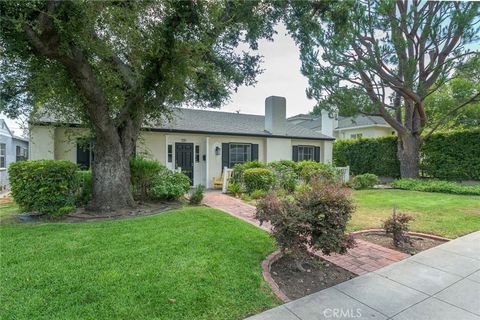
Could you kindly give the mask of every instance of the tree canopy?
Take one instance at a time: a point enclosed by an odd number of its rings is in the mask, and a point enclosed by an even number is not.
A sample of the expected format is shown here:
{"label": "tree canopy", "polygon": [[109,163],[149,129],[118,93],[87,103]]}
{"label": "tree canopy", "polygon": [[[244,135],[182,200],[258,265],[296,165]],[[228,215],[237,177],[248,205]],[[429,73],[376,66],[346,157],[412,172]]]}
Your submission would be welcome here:
{"label": "tree canopy", "polygon": [[[175,106],[190,104],[203,107],[218,107],[227,100],[232,92],[241,85],[255,84],[255,77],[261,70],[259,64],[261,57],[255,53],[258,38],[271,37],[278,12],[266,1],[181,1],[171,0],[153,1],[55,1],[31,0],[33,1],[0,2],[1,88],[1,110],[15,117],[26,107],[44,113],[48,111],[64,121],[75,119],[91,129],[96,139],[94,169],[94,207],[107,209],[132,205],[133,200],[128,189],[129,179],[128,159],[132,156],[141,127],[147,121],[159,121]],[[240,50],[240,45],[248,49]]]}
{"label": "tree canopy", "polygon": [[[426,99],[451,81],[455,69],[475,53],[471,45],[479,42],[480,4],[473,2],[455,2],[372,0],[333,2],[327,11],[319,14],[302,3],[294,4],[288,15],[288,26],[301,49],[302,71],[309,79],[308,97],[318,100],[317,109],[324,109],[345,115],[362,114],[382,116],[399,134],[399,154],[402,176],[418,177],[418,155],[422,133],[427,126],[434,127],[427,115]],[[478,92],[472,92],[473,96],[466,97],[459,108],[463,108],[470,101],[479,97]],[[449,106],[451,111],[459,106]]]}

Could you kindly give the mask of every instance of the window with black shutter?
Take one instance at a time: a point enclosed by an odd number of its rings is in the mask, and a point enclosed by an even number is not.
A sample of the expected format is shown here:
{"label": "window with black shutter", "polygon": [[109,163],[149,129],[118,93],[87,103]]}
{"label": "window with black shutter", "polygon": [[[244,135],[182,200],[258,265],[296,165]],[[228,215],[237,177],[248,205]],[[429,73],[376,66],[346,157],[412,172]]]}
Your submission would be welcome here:
{"label": "window with black shutter", "polygon": [[258,160],[259,148],[258,144],[240,143],[233,142],[229,143],[222,143],[222,168],[224,167],[233,168],[234,165],[255,160]]}
{"label": "window with black shutter", "polygon": [[300,145],[296,146],[293,146],[292,160],[295,161],[304,161],[306,160],[320,162],[320,147],[313,146],[309,145]]}
{"label": "window with black shutter", "polygon": [[92,139],[82,138],[81,139],[77,139],[77,157],[76,162],[78,166],[79,166],[81,170],[89,170],[91,167],[94,158],[93,151],[93,143]]}

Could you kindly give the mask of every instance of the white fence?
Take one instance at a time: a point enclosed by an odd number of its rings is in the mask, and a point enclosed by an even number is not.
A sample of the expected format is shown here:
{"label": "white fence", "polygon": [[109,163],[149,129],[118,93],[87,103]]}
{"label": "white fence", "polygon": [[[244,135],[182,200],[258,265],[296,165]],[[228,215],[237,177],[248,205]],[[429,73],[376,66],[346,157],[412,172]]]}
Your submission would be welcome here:
{"label": "white fence", "polygon": [[340,172],[342,180],[343,183],[347,183],[349,181],[350,177],[350,170],[349,166],[345,166],[347,167],[336,167],[336,169]]}

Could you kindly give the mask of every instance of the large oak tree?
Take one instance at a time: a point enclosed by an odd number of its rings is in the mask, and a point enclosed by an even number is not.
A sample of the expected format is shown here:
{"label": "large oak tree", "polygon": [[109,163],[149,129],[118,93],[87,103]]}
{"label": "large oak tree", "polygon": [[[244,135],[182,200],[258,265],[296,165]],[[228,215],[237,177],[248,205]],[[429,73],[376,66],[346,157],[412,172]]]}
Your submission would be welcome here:
{"label": "large oak tree", "polygon": [[[79,121],[93,132],[95,139],[93,173],[93,197],[91,208],[98,210],[109,210],[135,205],[129,187],[129,160],[134,152],[136,142],[143,124],[147,121],[159,121],[174,107],[185,104],[207,107],[219,107],[238,86],[253,84],[259,69],[260,56],[252,53],[257,47],[257,39],[271,36],[276,14],[270,5],[263,1],[205,1],[201,0],[181,1],[173,0],[149,1],[31,1],[0,2],[1,91],[1,111],[17,116],[20,109],[29,106],[34,111],[49,112],[58,119]],[[240,50],[239,46],[250,49]]]}
{"label": "large oak tree", "polygon": [[438,128],[432,121],[442,121],[480,97],[479,90],[472,90],[470,96],[464,96],[454,105],[448,106],[439,119],[428,119],[425,100],[438,90],[444,88],[454,76],[454,69],[471,55],[478,54],[480,3],[470,2],[425,1],[411,0],[402,1],[388,0],[360,0],[330,3],[327,11],[312,10],[310,5],[294,1],[288,16],[288,27],[301,48],[302,71],[309,79],[308,96],[318,101],[317,109],[324,109],[346,115],[362,114],[382,116],[398,133],[398,154],[402,177],[419,177],[419,150],[423,139],[427,138],[432,131],[424,132],[425,128]]}

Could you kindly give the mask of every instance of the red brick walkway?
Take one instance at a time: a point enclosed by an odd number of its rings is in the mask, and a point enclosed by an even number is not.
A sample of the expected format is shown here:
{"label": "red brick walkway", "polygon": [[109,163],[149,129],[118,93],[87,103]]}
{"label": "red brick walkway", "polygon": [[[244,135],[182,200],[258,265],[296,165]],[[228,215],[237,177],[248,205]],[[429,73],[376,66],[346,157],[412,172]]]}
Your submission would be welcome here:
{"label": "red brick walkway", "polygon": [[[367,273],[404,259],[410,256],[409,255],[393,250],[362,240],[356,240],[356,247],[349,250],[347,254],[343,255],[334,254],[330,256],[326,256],[319,253],[315,253],[324,259],[351,272],[359,275]],[[216,191],[205,192],[203,203],[208,206],[214,208],[224,211],[245,221],[263,229],[264,230],[270,232],[272,226],[267,223],[260,226],[258,220],[255,219],[255,207],[246,203],[241,200],[221,193]]]}

